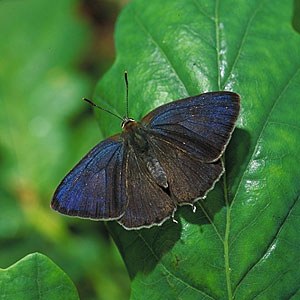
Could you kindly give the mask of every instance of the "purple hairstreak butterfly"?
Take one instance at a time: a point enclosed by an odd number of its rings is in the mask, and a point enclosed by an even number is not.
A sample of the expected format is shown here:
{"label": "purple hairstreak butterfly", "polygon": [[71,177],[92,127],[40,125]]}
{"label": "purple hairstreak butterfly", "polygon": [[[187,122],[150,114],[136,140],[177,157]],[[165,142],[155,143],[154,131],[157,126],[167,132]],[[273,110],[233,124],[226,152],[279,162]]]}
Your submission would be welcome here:
{"label": "purple hairstreak butterfly", "polygon": [[[52,208],[63,214],[96,220],[115,220],[127,229],[137,229],[157,225],[161,225],[164,221],[173,216],[178,206],[187,204],[193,205],[195,201],[205,198],[208,192],[212,189],[223,173],[224,169],[221,158],[233,132],[240,108],[240,98],[238,94],[226,91],[209,92],[168,103],[157,108],[148,113],[140,122],[128,117],[128,87],[127,74],[125,71],[127,116],[122,118],[122,133],[110,137],[96,145],[65,177],[61,182],[55,192],[51,204]],[[106,111],[88,99],[84,99],[94,106]]]}

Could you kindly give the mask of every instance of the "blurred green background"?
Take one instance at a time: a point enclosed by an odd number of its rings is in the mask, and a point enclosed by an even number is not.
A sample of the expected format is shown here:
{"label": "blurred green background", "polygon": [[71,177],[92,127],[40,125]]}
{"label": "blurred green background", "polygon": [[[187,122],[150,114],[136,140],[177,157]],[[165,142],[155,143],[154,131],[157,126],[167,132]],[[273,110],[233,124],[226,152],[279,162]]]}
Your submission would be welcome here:
{"label": "blurred green background", "polygon": [[92,97],[96,82],[110,66],[114,59],[113,29],[116,18],[121,8],[127,3],[123,0],[61,0],[55,3],[43,0],[14,1],[6,0],[0,2],[0,174],[0,195],[1,199],[0,220],[0,268],[6,268],[29,253],[38,251],[48,256],[68,274],[77,287],[81,299],[129,299],[129,279],[123,262],[103,223],[64,217],[51,210],[49,206],[52,194],[59,182],[70,168],[93,146],[103,138],[89,106],[81,101],[81,97]]}

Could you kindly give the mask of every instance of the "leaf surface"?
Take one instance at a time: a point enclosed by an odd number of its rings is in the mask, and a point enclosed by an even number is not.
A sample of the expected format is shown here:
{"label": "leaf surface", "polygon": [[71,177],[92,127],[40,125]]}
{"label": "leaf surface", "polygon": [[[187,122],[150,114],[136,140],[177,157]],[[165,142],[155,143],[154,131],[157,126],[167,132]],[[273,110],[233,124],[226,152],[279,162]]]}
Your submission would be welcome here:
{"label": "leaf surface", "polygon": [[[241,112],[236,129],[225,155],[226,174],[204,201],[199,201],[197,211],[193,214],[190,207],[179,208],[176,217],[180,224],[169,221],[160,227],[136,231],[126,231],[114,222],[108,225],[123,256],[132,280],[132,299],[288,299],[299,294],[300,280],[299,255],[300,236],[298,230],[300,223],[300,172],[299,163],[300,135],[300,101],[299,97],[300,79],[300,36],[292,28],[293,1],[206,1],[178,0],[154,1],[137,0],[131,2],[119,17],[115,35],[117,54],[116,62],[98,85],[95,97],[100,104],[112,109],[121,115],[125,115],[123,71],[127,70],[129,74],[129,100],[130,116],[138,119],[157,106],[167,102],[208,91],[221,90],[230,90],[241,94]],[[112,120],[110,115],[99,112],[99,119],[107,135],[120,131],[118,122]]]}
{"label": "leaf surface", "polygon": [[17,300],[45,299],[49,300],[53,299],[69,299],[67,300],[79,299],[79,297],[75,287],[69,277],[48,258],[42,254],[36,253],[28,255],[7,269],[0,269],[0,287],[1,299],[6,300],[12,299]]}

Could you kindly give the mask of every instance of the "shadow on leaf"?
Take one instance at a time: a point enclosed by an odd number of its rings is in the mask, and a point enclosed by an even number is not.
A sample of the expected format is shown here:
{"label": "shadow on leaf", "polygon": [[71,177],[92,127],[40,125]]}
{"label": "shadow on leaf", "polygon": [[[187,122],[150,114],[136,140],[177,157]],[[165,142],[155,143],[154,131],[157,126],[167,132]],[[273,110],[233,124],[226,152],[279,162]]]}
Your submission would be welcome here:
{"label": "shadow on leaf", "polygon": [[137,230],[125,230],[122,226],[115,222],[108,223],[107,226],[113,238],[117,245],[126,265],[129,274],[131,278],[135,277],[137,273],[149,274],[156,266],[158,264],[165,253],[169,252],[180,238],[181,231],[182,227],[180,221],[176,224],[171,218],[160,226],[155,226],[148,228]]}
{"label": "shadow on leaf", "polygon": [[[177,224],[171,219],[159,226],[138,230],[126,230],[116,222],[111,222],[107,223],[108,228],[121,253],[131,278],[135,277],[137,273],[148,274],[153,271],[166,253],[170,252],[176,243],[180,240],[183,228],[183,223],[198,225],[200,226],[209,224],[214,220],[214,215],[218,212],[225,206],[223,186],[223,177],[216,185],[213,190],[209,192],[208,197],[204,200],[200,200],[195,203],[197,208],[194,213],[191,206],[186,205],[178,208],[175,218],[178,222]],[[237,128],[234,133],[226,154],[226,174],[230,174],[230,176],[237,176],[240,172],[239,168],[243,163],[248,154],[250,142],[249,134],[245,131]]]}

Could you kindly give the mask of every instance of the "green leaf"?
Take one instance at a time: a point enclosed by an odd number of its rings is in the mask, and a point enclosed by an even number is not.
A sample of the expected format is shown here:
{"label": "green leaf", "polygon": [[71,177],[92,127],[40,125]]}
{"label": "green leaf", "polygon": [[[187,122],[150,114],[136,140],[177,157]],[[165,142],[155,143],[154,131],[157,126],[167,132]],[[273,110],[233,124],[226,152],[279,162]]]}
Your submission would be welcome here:
{"label": "green leaf", "polygon": [[[293,1],[222,1],[180,0],[154,1],[138,0],[131,2],[119,17],[115,35],[117,52],[116,62],[97,86],[96,96],[101,105],[114,108],[121,116],[125,113],[123,71],[129,70],[129,98],[130,116],[138,118],[159,105],[177,99],[207,91],[220,90],[233,90],[241,95],[241,113],[225,158],[226,174],[204,201],[199,201],[197,212],[193,214],[190,207],[179,208],[176,215],[179,225],[169,221],[160,227],[136,231],[126,231],[114,222],[109,223],[110,230],[123,256],[132,280],[132,299],[288,299],[299,294],[300,279],[299,256],[300,235],[297,229],[300,225],[300,175],[299,160],[300,138],[300,103],[299,99],[300,77],[300,36],[292,29]],[[99,119],[107,135],[120,131],[118,121],[113,122],[110,115],[99,112]]]}
{"label": "green leaf", "polygon": [[47,257],[38,253],[34,253],[28,255],[7,269],[0,269],[0,287],[1,299],[6,300],[14,299],[15,300],[23,300],[42,299],[49,300],[64,299],[68,300],[75,299],[79,299],[79,297],[75,287],[67,275]]}

